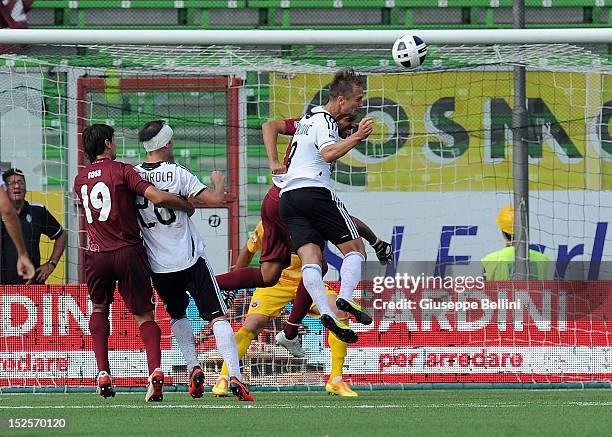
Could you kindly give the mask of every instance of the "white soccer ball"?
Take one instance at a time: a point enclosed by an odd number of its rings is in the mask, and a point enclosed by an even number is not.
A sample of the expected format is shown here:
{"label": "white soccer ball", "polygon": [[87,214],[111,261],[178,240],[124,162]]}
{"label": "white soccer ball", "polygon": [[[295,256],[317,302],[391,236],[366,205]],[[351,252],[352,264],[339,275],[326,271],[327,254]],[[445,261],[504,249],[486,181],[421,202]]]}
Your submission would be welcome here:
{"label": "white soccer ball", "polygon": [[427,44],[419,37],[413,34],[406,34],[395,41],[393,45],[392,52],[393,58],[397,65],[407,68],[416,68],[424,63],[427,53]]}

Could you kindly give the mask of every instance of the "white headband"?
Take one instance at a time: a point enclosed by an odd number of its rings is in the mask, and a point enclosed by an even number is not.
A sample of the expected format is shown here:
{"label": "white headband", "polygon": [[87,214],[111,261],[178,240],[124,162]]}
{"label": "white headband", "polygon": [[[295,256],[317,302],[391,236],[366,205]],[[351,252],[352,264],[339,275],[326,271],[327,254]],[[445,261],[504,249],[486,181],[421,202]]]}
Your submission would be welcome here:
{"label": "white headband", "polygon": [[173,136],[173,132],[172,128],[168,125],[164,124],[161,130],[154,137],[147,141],[143,142],[144,147],[147,152],[152,152],[166,146],[171,140]]}

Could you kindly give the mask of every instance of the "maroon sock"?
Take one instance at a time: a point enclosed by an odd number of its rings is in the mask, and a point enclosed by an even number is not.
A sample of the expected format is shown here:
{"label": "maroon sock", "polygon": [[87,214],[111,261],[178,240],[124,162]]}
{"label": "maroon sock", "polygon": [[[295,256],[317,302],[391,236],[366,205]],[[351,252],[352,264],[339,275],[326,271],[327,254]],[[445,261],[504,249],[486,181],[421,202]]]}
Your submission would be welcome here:
{"label": "maroon sock", "polygon": [[302,279],[300,281],[293,304],[292,310],[289,316],[288,321],[283,328],[286,338],[291,339],[295,338],[298,333],[298,327],[301,323],[303,319],[307,314],[313,302],[311,297],[306,289]]}
{"label": "maroon sock", "polygon": [[161,348],[160,344],[161,338],[161,330],[155,321],[150,320],[141,324],[139,328],[142,340],[145,346],[149,374],[153,373],[154,370],[161,367]]}
{"label": "maroon sock", "polygon": [[219,286],[222,290],[236,290],[248,288],[256,288],[265,286],[260,268],[253,268],[245,267],[247,268],[242,268],[223,274],[217,275],[216,279]]}
{"label": "maroon sock", "polygon": [[108,356],[108,340],[110,333],[110,324],[107,314],[100,312],[93,312],[89,320],[89,328],[91,335],[93,344],[93,348],[97,363],[98,371],[107,371],[110,375],[110,368]]}

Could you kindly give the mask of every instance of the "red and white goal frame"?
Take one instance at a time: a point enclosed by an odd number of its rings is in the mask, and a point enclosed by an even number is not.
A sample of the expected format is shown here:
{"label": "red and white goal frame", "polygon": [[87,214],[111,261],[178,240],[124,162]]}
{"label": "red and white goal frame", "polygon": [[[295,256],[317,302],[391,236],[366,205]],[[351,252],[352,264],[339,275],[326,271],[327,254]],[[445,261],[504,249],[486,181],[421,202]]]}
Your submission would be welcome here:
{"label": "red and white goal frame", "polygon": [[[226,203],[222,208],[227,209],[228,225],[228,246],[229,265],[234,264],[238,255],[240,244],[240,100],[239,92],[244,80],[234,76],[195,76],[183,77],[128,76],[117,79],[118,93],[136,93],[160,90],[168,92],[222,92],[226,94],[227,109],[226,120],[227,168],[227,188]],[[77,152],[76,161],[78,170],[87,164],[83,151],[82,133],[88,124],[89,95],[93,93],[104,93],[107,86],[105,77],[80,77],[76,79],[77,114]],[[79,248],[78,263],[80,267],[83,262],[83,250],[85,246],[84,217],[79,213],[79,236],[78,240]],[[80,283],[84,283],[83,270],[78,268],[78,279]]]}

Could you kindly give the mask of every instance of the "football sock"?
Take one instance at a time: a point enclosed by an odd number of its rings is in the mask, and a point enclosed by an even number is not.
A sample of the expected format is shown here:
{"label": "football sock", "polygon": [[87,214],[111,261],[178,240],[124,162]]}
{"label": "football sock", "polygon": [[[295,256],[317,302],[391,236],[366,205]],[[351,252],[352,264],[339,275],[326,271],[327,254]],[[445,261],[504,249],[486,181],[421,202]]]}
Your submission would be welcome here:
{"label": "football sock", "polygon": [[110,323],[106,313],[98,312],[93,312],[89,320],[89,328],[91,335],[93,344],[93,348],[98,368],[98,372],[103,371],[110,373],[110,368],[108,356],[108,340],[110,333]]}
{"label": "football sock", "polygon": [[300,280],[297,290],[292,309],[287,322],[284,327],[283,330],[287,339],[292,339],[296,337],[298,333],[298,329],[303,319],[307,314],[311,306],[313,301],[305,287],[303,280]]}
{"label": "football sock", "polygon": [[[241,359],[246,353],[251,343],[255,337],[255,334],[251,331],[242,327],[235,335],[235,339],[237,347],[238,358]],[[220,374],[224,376],[229,376],[228,368],[224,361]]]}
{"label": "football sock", "polygon": [[[347,352],[347,343],[344,342],[338,339],[332,332],[328,332],[328,342],[330,346],[331,352],[331,369],[330,378],[334,384],[335,383],[342,379],[342,372],[345,359]],[[348,325],[348,318],[343,318],[339,320]],[[333,378],[341,378],[335,380]]]}
{"label": "football sock", "polygon": [[319,310],[320,314],[326,314],[337,320],[337,318],[330,308],[327,298],[325,287],[323,280],[321,267],[316,264],[306,264],[302,266],[302,279],[305,287]]}
{"label": "football sock", "polygon": [[152,374],[155,369],[161,367],[161,348],[160,344],[161,336],[161,330],[155,321],[149,320],[151,321],[146,321],[139,326],[140,334],[145,347],[149,374]]}
{"label": "football sock", "polygon": [[224,274],[216,275],[216,279],[220,289],[225,290],[236,290],[248,288],[253,288],[264,287],[264,280],[260,268],[252,268],[249,267],[245,268],[241,268]]}
{"label": "football sock", "polygon": [[186,363],[187,367],[188,375],[190,375],[195,366],[200,366],[200,362],[197,358],[195,347],[195,340],[192,328],[187,318],[184,317],[180,319],[172,319],[171,324],[172,332]]}
{"label": "football sock", "polygon": [[235,336],[230,324],[227,320],[220,320],[213,324],[212,329],[216,339],[217,349],[223,357],[225,365],[227,363],[228,372],[230,377],[234,376],[241,380],[242,380],[242,376],[240,372],[240,367]]}
{"label": "football sock", "polygon": [[340,271],[341,281],[341,285],[339,295],[341,297],[348,300],[352,300],[354,291],[361,278],[362,264],[365,260],[364,256],[358,252],[350,252],[344,257]]}

